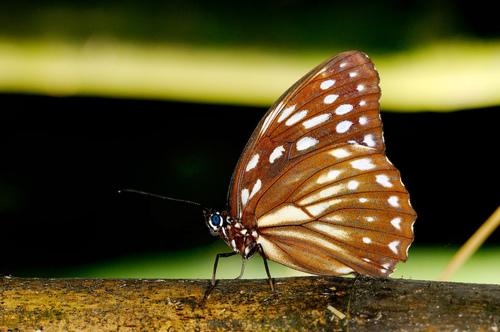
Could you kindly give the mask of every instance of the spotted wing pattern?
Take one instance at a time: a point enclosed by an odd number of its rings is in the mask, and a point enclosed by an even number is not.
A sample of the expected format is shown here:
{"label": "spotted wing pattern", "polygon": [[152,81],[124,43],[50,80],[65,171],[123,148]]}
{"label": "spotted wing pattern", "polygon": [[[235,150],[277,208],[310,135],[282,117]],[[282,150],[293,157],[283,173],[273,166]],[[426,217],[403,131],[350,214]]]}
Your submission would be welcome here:
{"label": "spotted wing pattern", "polygon": [[229,213],[247,228],[256,228],[259,234],[257,241],[262,247],[267,258],[302,271],[324,275],[340,275],[355,272],[364,274],[385,276],[391,273],[398,262],[406,260],[408,249],[413,239],[413,225],[416,215],[409,202],[409,196],[401,181],[399,172],[386,157],[379,108],[380,91],[378,74],[369,58],[361,52],[352,51],[339,54],[315,68],[284,93],[264,116],[252,135],[240,159],[233,175],[229,193]]}

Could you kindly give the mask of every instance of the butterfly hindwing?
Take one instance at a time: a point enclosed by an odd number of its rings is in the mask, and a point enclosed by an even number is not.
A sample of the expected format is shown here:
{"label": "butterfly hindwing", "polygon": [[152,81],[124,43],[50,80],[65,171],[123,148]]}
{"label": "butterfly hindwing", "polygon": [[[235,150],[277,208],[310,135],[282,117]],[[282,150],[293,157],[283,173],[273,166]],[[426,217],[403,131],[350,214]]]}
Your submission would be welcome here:
{"label": "butterfly hindwing", "polygon": [[[397,262],[407,258],[407,250],[413,239],[412,226],[415,215],[409,203],[409,197],[400,180],[399,173],[385,157],[373,149],[356,144],[343,144],[321,150],[309,158],[305,158],[282,174],[275,184],[264,193],[256,207],[255,215],[259,234],[258,242],[264,247],[266,254],[270,259],[306,272],[321,274],[336,275],[355,271],[373,275],[386,275],[390,273]],[[293,259],[285,259],[282,252],[285,247]],[[321,264],[321,268],[309,266],[314,260]],[[316,164],[316,160],[322,160],[321,165]]]}

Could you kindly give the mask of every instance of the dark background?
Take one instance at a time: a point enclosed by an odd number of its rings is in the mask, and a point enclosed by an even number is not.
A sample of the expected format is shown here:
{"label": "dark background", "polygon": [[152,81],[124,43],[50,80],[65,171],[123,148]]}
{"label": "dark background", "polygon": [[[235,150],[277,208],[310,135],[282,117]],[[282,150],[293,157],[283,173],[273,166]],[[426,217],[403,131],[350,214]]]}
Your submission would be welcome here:
{"label": "dark background", "polygon": [[[51,97],[27,95],[0,95],[0,102],[10,109],[0,113],[0,149],[2,157],[0,168],[1,221],[2,255],[0,273],[22,275],[37,268],[57,268],[135,253],[161,251],[166,252],[197,247],[216,240],[208,233],[199,209],[194,206],[129,194],[117,194],[118,189],[133,188],[199,202],[208,207],[225,208],[227,187],[235,164],[248,138],[266,109],[260,108],[117,99],[72,97]],[[416,244],[457,245],[463,243],[495,209],[499,201],[498,150],[498,107],[446,113],[425,112],[410,114],[386,112],[382,114],[388,156],[400,170],[419,217],[415,226]],[[491,244],[500,242],[499,230],[487,241]]]}

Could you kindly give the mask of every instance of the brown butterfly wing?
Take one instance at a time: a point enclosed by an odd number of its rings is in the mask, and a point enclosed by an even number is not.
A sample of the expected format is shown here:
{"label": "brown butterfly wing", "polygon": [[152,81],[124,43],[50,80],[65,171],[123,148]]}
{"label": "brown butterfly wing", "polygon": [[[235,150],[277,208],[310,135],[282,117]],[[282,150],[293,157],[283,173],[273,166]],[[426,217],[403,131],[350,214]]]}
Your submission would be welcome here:
{"label": "brown butterfly wing", "polygon": [[373,275],[388,275],[397,262],[407,258],[407,250],[413,239],[412,226],[416,215],[410,205],[408,194],[401,182],[399,173],[385,156],[379,107],[380,92],[378,75],[370,59],[363,53],[353,51],[339,54],[315,68],[290,88],[266,114],[252,135],[239,161],[232,179],[229,194],[230,214],[249,228],[257,228],[259,235],[257,242],[261,244],[268,258],[296,269],[316,274],[336,275],[356,272]]}

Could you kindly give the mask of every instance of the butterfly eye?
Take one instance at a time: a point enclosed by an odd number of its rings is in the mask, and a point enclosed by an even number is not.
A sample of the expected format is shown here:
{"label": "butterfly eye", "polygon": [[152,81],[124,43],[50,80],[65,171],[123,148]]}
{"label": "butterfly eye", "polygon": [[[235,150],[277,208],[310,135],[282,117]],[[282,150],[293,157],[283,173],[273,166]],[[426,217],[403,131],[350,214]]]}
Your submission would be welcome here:
{"label": "butterfly eye", "polygon": [[206,222],[209,229],[212,235],[215,236],[219,235],[220,230],[223,226],[224,221],[222,216],[221,216],[219,212],[214,212],[216,213],[212,213],[207,216],[206,217]]}
{"label": "butterfly eye", "polygon": [[222,223],[222,219],[220,215],[218,214],[212,214],[210,217],[210,223],[213,228],[218,228],[221,224]]}

